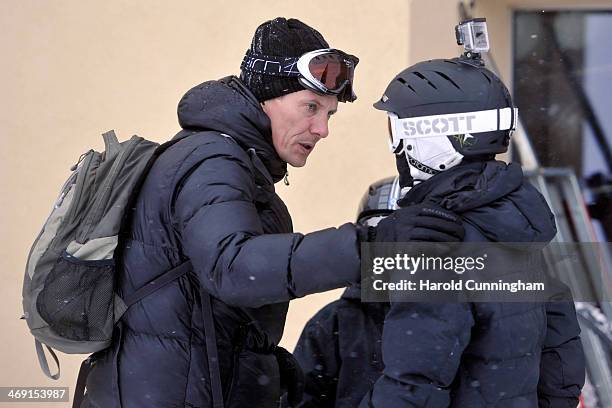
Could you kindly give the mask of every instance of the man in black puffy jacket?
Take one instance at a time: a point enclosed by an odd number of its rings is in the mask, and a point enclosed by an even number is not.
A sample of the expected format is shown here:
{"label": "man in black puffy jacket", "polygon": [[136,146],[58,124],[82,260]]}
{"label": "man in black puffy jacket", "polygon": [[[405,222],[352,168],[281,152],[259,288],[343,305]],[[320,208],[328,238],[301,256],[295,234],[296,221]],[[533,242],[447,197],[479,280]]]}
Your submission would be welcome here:
{"label": "man in black puffy jacket", "polygon": [[[277,18],[258,27],[243,62],[241,76],[202,83],[186,93],[178,105],[178,118],[183,130],[174,137],[176,142],[157,159],[147,177],[135,205],[131,227],[124,247],[118,291],[125,297],[146,286],[148,282],[189,259],[191,271],[134,304],[123,316],[112,347],[93,356],[83,407],[276,407],[286,389],[290,403],[299,399],[300,371],[290,354],[279,347],[290,299],[349,285],[359,280],[360,242],[391,231],[364,231],[351,223],[307,234],[293,233],[291,219],[286,207],[273,188],[286,175],[287,164],[302,167],[317,143],[328,135],[328,120],[340,102],[353,102],[352,80],[357,58],[329,47],[319,32],[297,20]],[[419,205],[402,212],[403,227],[394,233],[402,240],[460,240],[464,230],[451,212],[431,211],[432,205]]]}
{"label": "man in black puffy jacket", "polygon": [[[359,405],[368,407],[576,407],[584,379],[584,360],[573,303],[406,303],[376,304],[360,303],[358,289],[350,288],[342,297],[319,312],[306,326],[294,353],[306,373],[306,392],[302,407],[350,407]],[[535,251],[557,234],[554,219],[542,196],[524,180],[520,166],[494,161],[494,155],[507,149],[510,133],[516,120],[516,113],[507,89],[494,74],[472,61],[456,59],[421,62],[403,71],[395,77],[375,107],[389,113],[392,149],[395,153],[403,195],[398,204],[401,208],[424,203],[434,203],[459,214],[464,221],[466,242],[511,242],[534,243]],[[394,241],[397,237],[392,230],[383,227],[399,222],[392,213],[380,222],[377,241]],[[471,134],[460,118],[471,117]]]}

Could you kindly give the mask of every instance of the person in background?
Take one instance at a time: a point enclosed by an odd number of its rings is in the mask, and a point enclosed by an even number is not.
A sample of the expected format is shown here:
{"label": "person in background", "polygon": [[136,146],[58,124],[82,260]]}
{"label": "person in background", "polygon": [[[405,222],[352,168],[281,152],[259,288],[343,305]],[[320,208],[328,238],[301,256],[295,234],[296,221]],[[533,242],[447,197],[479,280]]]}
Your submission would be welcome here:
{"label": "person in background", "polygon": [[[360,303],[358,287],[352,287],[337,301],[327,306],[307,323],[294,353],[305,371],[306,393],[301,407],[346,407],[359,405],[365,407],[575,407],[585,379],[584,359],[574,307],[572,302],[542,303]],[[461,215],[466,232],[465,242],[535,242],[534,251],[556,235],[554,218],[542,196],[524,180],[520,166],[496,161],[495,154],[506,152],[516,119],[516,112],[508,90],[498,77],[479,64],[460,58],[421,62],[404,70],[393,79],[375,108],[388,112],[391,148],[395,155],[401,192],[397,207],[404,208],[423,203],[432,203]],[[396,222],[394,211],[376,224],[381,231]],[[376,241],[391,243],[397,236],[378,233]],[[487,120],[480,112],[493,112],[496,120],[493,130]],[[382,210],[389,213],[391,200],[382,199]],[[376,193],[380,187],[376,184],[368,191]],[[430,126],[436,120],[447,125]],[[470,121],[458,119],[470,115]]]}
{"label": "person in background", "polygon": [[[355,407],[380,376],[384,368],[382,359],[381,342],[384,318],[390,308],[388,302],[361,302],[361,286],[355,283],[344,291],[341,298],[325,306],[310,319],[304,328],[293,353],[305,373],[305,393],[300,408],[328,408]],[[370,185],[364,195],[358,209],[357,224],[367,227],[375,227],[380,220],[391,213],[396,208],[395,203],[398,197],[399,186],[397,177],[388,177]]]}

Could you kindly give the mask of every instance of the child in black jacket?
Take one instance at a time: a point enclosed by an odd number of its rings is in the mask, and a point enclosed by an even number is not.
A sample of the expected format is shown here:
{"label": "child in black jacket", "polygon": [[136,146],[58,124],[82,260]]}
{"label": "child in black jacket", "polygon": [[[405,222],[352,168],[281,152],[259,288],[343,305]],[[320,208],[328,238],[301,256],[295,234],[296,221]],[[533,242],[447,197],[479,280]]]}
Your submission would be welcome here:
{"label": "child in black jacket", "polygon": [[[303,406],[354,407],[358,405],[380,407],[482,407],[486,406],[557,407],[575,407],[584,381],[584,360],[573,303],[483,303],[471,304],[395,303],[391,305],[361,303],[354,288],[346,291],[342,298],[323,309],[306,326],[294,353],[306,372],[306,396]],[[375,107],[389,113],[391,147],[396,155],[402,197],[398,204],[403,207],[424,203],[436,204],[462,215],[467,242],[549,242],[556,233],[554,219],[543,197],[524,180],[520,166],[495,161],[494,156],[507,150],[509,138],[516,121],[516,111],[506,87],[492,72],[463,59],[425,61],[402,71],[391,83]],[[377,237],[377,241],[392,241],[394,237]],[[392,215],[380,222],[394,222]]]}

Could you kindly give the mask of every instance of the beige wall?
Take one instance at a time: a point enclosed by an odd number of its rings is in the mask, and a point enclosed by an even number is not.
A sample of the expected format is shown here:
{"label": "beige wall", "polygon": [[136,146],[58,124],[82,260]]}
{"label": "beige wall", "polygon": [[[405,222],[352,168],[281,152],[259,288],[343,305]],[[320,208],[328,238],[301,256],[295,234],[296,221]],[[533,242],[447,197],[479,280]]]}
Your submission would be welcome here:
{"label": "beige wall", "polygon": [[415,0],[411,3],[410,12],[409,45],[409,62],[413,64],[423,60],[445,58],[453,58],[460,55],[462,48],[456,44],[454,29],[459,20],[458,5],[457,0]]}

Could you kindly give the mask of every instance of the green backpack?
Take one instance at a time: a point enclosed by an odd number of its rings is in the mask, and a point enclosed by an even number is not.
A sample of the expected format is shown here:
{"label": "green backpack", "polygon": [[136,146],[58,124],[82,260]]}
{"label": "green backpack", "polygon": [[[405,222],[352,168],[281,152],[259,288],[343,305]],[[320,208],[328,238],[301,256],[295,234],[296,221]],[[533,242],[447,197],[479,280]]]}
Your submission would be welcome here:
{"label": "green backpack", "polygon": [[[115,324],[130,305],[186,272],[190,268],[187,262],[155,279],[128,299],[122,299],[115,292],[115,282],[117,254],[121,248],[121,234],[128,223],[128,215],[142,183],[152,163],[174,140],[161,145],[136,136],[120,144],[112,130],[104,134],[105,151],[101,153],[91,150],[83,154],[71,169],[72,173],[64,184],[49,216],[29,253],[23,284],[23,316],[35,338],[35,345],[42,371],[52,379],[58,379],[60,374],[59,362],[53,349],[68,353],[92,353],[110,346]],[[43,349],[44,344],[57,365],[57,373],[52,375]]]}

